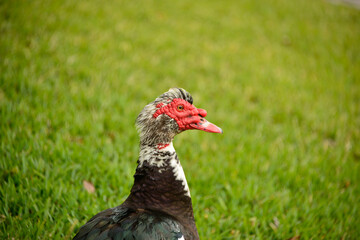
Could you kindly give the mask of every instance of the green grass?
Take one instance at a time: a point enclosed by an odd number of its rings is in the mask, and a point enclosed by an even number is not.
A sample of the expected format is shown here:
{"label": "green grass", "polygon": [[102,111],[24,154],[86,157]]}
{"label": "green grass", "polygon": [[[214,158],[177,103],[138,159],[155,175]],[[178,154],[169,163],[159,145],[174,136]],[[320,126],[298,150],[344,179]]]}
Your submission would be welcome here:
{"label": "green grass", "polygon": [[[193,94],[195,105],[208,111],[208,119],[224,129],[223,135],[192,131],[179,135],[174,143],[188,179],[199,233],[202,239],[287,239],[298,236],[302,239],[356,239],[360,233],[360,11],[324,1],[290,1],[282,0],[260,1],[161,1],[13,1],[0,2],[0,213],[0,239],[70,239],[82,224],[99,211],[122,203],[131,188],[138,154],[138,139],[134,124],[135,118],[144,105],[171,87],[181,86]],[[82,180],[91,181],[97,190],[90,195],[83,187]]]}

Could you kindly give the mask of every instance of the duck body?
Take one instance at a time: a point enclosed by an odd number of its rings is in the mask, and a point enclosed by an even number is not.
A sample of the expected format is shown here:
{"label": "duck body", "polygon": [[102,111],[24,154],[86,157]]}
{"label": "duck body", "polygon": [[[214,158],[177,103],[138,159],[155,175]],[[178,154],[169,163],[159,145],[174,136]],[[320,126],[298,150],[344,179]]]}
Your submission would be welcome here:
{"label": "duck body", "polygon": [[[86,224],[81,227],[74,240],[84,240],[95,239],[99,240],[112,239],[130,240],[161,239],[200,239],[196,227],[190,194],[183,169],[172,143],[173,137],[177,134],[188,129],[196,129],[211,132],[222,132],[222,130],[204,119],[207,111],[193,107],[191,95],[183,89],[173,88],[159,97],[154,102],[147,105],[139,115],[137,119],[137,125],[140,135],[140,151],[137,168],[134,177],[134,184],[128,197],[122,205],[102,211],[90,219]],[[179,117],[177,113],[183,114],[186,119]]]}

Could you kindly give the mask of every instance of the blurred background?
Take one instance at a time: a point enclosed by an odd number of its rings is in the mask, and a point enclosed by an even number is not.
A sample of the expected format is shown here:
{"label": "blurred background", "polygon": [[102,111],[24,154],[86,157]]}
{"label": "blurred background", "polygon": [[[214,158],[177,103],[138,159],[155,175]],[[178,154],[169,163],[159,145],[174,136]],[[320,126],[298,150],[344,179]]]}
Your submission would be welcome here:
{"label": "blurred background", "polygon": [[360,234],[360,173],[360,13],[355,1],[292,1],[281,0],[169,1],[158,0],[124,1],[116,0],[66,1],[15,0],[0,2],[0,178],[0,239],[71,239],[82,224],[99,211],[118,205],[126,198],[132,185],[138,154],[138,138],[134,123],[137,115],[144,106],[171,87],[181,87],[192,93],[195,106],[208,110],[207,119],[224,129],[223,136],[191,131],[179,135],[174,142],[190,187],[199,234],[202,239],[356,239]]}

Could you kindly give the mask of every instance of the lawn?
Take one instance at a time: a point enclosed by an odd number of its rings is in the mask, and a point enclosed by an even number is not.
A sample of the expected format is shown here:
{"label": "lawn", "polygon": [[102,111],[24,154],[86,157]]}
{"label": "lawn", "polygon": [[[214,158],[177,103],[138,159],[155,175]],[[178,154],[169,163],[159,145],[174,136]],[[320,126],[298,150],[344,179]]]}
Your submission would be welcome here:
{"label": "lawn", "polygon": [[[258,1],[247,0],[205,1],[125,1],[111,0],[71,1],[5,0],[0,3],[0,239],[71,239],[82,224],[99,211],[118,205],[126,198],[132,185],[138,153],[138,138],[134,123],[143,106],[171,87],[179,86],[192,93],[195,105],[208,111],[207,119],[224,129],[223,135],[189,131],[176,137],[174,144],[185,171],[192,197],[198,230],[202,239],[357,239],[360,231],[360,10],[319,0],[290,1],[282,0]],[[83,186],[84,179],[95,186],[95,193],[89,193]]]}

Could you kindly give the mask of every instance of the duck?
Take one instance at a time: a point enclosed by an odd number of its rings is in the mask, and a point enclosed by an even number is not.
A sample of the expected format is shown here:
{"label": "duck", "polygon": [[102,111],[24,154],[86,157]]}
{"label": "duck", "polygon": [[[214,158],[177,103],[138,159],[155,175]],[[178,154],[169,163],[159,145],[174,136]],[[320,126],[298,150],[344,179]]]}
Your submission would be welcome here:
{"label": "duck", "polygon": [[200,238],[196,227],[191,197],[189,189],[182,166],[173,145],[173,140],[176,135],[187,130],[199,130],[212,133],[223,133],[221,128],[206,120],[207,111],[193,106],[193,99],[189,92],[181,88],[172,88],[145,106],[136,119],[136,125],[140,140],[139,156],[134,177],[134,182],[129,195],[121,205],[107,209],[97,214],[81,227],[73,239],[78,240],[106,240],[110,239],[133,240],[161,240],[165,239],[182,240],[196,240]]}

